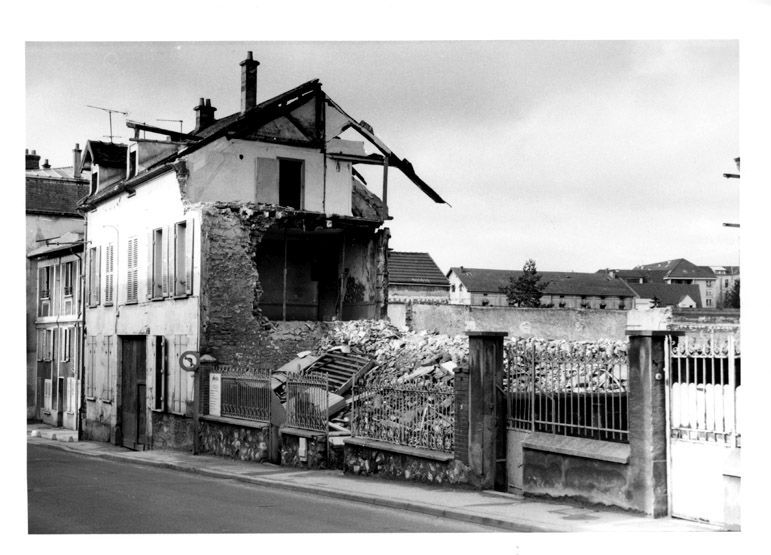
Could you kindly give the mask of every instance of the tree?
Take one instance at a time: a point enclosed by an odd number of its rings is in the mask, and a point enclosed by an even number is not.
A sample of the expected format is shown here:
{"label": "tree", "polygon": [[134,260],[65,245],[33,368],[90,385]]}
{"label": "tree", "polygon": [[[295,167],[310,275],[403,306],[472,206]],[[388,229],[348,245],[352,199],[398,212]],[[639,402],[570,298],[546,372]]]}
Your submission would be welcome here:
{"label": "tree", "polygon": [[736,280],[732,288],[726,293],[725,304],[725,308],[731,308],[740,309],[740,280]]}
{"label": "tree", "polygon": [[529,259],[525,263],[522,270],[522,274],[516,279],[512,275],[509,279],[509,284],[503,290],[507,297],[508,304],[511,306],[536,308],[541,306],[541,297],[547,283],[541,281],[541,276],[537,272],[535,260]]}

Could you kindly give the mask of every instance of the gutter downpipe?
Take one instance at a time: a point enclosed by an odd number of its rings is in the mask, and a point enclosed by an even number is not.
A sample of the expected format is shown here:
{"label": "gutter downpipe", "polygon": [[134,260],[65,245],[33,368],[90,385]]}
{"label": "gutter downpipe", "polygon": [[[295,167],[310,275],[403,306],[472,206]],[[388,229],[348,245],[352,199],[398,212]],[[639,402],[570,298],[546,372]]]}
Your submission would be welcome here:
{"label": "gutter downpipe", "polygon": [[78,303],[82,321],[80,339],[79,367],[80,373],[80,402],[79,413],[77,421],[77,437],[80,442],[83,438],[83,429],[87,414],[85,390],[85,348],[86,326],[85,297],[86,292],[85,284],[84,263],[88,242],[88,229],[87,216],[84,219],[84,247],[83,258],[79,257],[80,273],[79,277],[80,289]]}

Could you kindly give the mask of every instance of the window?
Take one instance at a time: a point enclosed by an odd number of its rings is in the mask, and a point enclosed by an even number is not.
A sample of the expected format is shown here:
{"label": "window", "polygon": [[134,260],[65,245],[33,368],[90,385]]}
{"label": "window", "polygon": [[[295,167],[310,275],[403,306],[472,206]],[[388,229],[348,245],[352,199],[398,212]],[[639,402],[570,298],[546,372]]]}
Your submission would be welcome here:
{"label": "window", "polygon": [[303,176],[303,160],[279,159],[279,205],[298,209],[302,209]]}
{"label": "window", "polygon": [[104,305],[109,306],[113,304],[114,294],[114,259],[115,255],[114,250],[114,245],[111,243],[106,246],[105,253],[106,257],[105,264],[105,294]]}
{"label": "window", "polygon": [[127,269],[126,292],[126,303],[136,303],[138,300],[138,271],[137,267],[138,261],[138,240],[135,236],[128,239],[127,258]]}
{"label": "window", "polygon": [[92,195],[96,193],[98,188],[98,172],[95,165],[91,172],[90,193],[88,194]]}
{"label": "window", "polygon": [[51,361],[53,358],[53,330],[49,329],[44,331],[44,344],[43,361]]}
{"label": "window", "polygon": [[72,328],[68,327],[61,329],[62,337],[62,345],[61,362],[69,362],[71,359],[71,335]]}
{"label": "window", "polygon": [[100,251],[99,247],[93,247],[89,249],[88,258],[88,273],[89,295],[89,306],[93,307],[99,305],[100,285]]}
{"label": "window", "polygon": [[51,280],[52,266],[48,266],[40,268],[39,273],[39,299],[50,299],[50,290]]}
{"label": "window", "polygon": [[724,281],[724,287],[729,287],[729,280],[727,277]]}
{"label": "window", "polygon": [[711,307],[712,305],[712,299],[708,298],[706,300],[706,305],[707,307]]}
{"label": "window", "polygon": [[63,268],[64,294],[66,296],[72,296],[73,292],[74,270],[74,262],[70,261],[65,263]]}
{"label": "window", "polygon": [[155,360],[154,381],[154,402],[153,409],[161,411],[166,410],[167,382],[167,347],[165,338],[162,336],[156,336],[154,339],[154,356]]}
{"label": "window", "polygon": [[711,288],[714,280],[707,280],[706,282],[706,286],[707,288]]}
{"label": "window", "polygon": [[453,284],[451,286],[451,292],[455,292],[456,290],[456,286],[457,285]]}
{"label": "window", "polygon": [[36,361],[43,361],[45,358],[45,330],[37,330],[36,353]]}

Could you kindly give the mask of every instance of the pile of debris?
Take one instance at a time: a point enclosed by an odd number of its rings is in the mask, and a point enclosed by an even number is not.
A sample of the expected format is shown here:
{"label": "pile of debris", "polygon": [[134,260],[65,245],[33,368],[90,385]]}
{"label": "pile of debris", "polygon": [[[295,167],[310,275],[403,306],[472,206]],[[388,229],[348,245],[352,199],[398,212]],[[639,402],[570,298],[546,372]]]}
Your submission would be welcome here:
{"label": "pile of debris", "polygon": [[336,349],[372,359],[377,365],[360,378],[360,384],[367,385],[403,384],[420,385],[442,384],[452,386],[456,368],[467,364],[468,356],[468,339],[465,335],[449,336],[424,331],[416,332],[401,330],[386,321],[360,320],[356,321],[337,322],[318,344],[316,351],[321,353]]}

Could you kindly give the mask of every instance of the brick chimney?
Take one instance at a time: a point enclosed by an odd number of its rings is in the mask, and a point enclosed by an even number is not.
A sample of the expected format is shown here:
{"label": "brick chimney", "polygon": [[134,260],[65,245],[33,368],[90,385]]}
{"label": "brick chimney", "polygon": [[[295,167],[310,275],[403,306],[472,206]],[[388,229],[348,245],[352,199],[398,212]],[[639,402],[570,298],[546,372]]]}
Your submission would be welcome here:
{"label": "brick chimney", "polygon": [[194,107],[196,114],[196,126],[193,132],[194,134],[199,131],[212,125],[216,120],[214,113],[217,109],[211,105],[211,100],[209,99],[200,98],[198,106]]}
{"label": "brick chimney", "polygon": [[82,152],[80,148],[77,142],[73,151],[73,178],[80,178],[81,174],[80,170],[81,160],[81,156]]}
{"label": "brick chimney", "polygon": [[40,156],[36,154],[36,151],[32,149],[31,154],[28,149],[25,149],[26,166],[25,170],[35,170],[39,169]]}
{"label": "brick chimney", "polygon": [[248,51],[246,59],[240,62],[241,70],[241,113],[243,114],[247,111],[256,106],[257,86],[257,69],[259,62],[253,59],[253,51]]}

